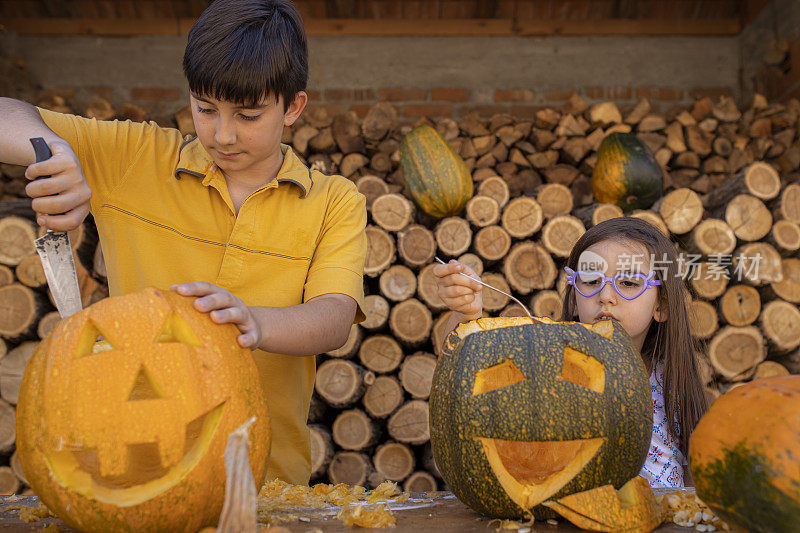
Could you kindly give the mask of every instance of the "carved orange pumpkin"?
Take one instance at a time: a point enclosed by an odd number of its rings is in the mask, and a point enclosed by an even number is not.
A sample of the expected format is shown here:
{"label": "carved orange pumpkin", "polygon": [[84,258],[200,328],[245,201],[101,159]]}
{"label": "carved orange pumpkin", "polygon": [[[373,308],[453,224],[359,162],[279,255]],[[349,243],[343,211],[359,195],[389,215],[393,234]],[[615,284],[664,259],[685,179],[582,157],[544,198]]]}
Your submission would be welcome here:
{"label": "carved orange pumpkin", "polygon": [[252,356],[236,344],[237,330],[233,325],[218,325],[192,307],[192,299],[150,288],[136,293],[105,299],[63,321],[43,340],[29,362],[21,385],[16,431],[20,463],[34,491],[46,505],[70,526],[85,531],[194,531],[216,522],[223,504],[225,483],[224,451],[228,435],[253,415],[257,419],[251,430],[250,460],[255,480],[262,480],[269,452],[270,432],[267,406]]}

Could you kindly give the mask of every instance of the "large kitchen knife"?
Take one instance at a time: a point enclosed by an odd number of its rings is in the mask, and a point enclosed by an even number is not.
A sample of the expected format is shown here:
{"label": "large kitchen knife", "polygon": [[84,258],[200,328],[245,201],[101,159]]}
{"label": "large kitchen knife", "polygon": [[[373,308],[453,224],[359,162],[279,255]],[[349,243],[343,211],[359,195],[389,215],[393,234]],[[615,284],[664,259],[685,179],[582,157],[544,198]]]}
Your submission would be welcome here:
{"label": "large kitchen knife", "polygon": [[[80,290],[68,233],[48,230],[44,235],[34,241],[36,250],[40,257],[48,284],[57,308],[62,318],[69,317],[82,309]],[[29,140],[33,145],[36,157],[36,163],[49,159],[52,154],[43,138],[33,138]],[[50,176],[40,176],[44,178]]]}

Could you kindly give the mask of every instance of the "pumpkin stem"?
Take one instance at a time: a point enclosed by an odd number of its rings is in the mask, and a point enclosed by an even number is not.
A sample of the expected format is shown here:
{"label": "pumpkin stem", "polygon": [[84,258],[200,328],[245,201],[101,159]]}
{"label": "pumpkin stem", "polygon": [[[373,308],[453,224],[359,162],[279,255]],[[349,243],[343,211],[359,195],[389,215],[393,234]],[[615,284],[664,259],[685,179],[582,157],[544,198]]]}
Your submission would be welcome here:
{"label": "pumpkin stem", "polygon": [[252,417],[231,433],[228,439],[225,451],[225,463],[226,475],[225,498],[217,531],[219,533],[255,533],[257,521],[257,500],[256,485],[249,462],[248,449],[249,445],[248,438],[249,428],[255,421],[257,417]]}

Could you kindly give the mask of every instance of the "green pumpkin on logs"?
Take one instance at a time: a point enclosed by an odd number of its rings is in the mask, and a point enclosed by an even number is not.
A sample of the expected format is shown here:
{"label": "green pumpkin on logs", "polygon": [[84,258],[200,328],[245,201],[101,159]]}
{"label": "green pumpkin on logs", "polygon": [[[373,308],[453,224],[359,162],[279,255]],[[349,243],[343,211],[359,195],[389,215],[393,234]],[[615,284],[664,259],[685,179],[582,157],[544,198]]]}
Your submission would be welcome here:
{"label": "green pumpkin on logs", "polygon": [[420,209],[430,216],[437,218],[458,215],[473,195],[473,184],[471,175],[463,160],[433,128],[427,125],[421,125],[416,127],[404,137],[400,145],[400,161],[406,188]]}
{"label": "green pumpkin on logs", "polygon": [[526,318],[481,319],[461,325],[448,337],[434,375],[430,399],[431,442],[437,467],[455,495],[465,504],[484,515],[501,518],[524,518],[532,513],[538,520],[556,515],[540,503],[609,484],[619,488],[638,474],[645,460],[652,432],[652,403],[648,379],[641,356],[619,323],[606,320],[593,325]]}
{"label": "green pumpkin on logs", "polygon": [[663,171],[649,148],[633,134],[615,132],[604,138],[597,152],[598,157],[592,175],[592,188],[595,201],[616,204],[625,211],[650,208],[663,194]]}

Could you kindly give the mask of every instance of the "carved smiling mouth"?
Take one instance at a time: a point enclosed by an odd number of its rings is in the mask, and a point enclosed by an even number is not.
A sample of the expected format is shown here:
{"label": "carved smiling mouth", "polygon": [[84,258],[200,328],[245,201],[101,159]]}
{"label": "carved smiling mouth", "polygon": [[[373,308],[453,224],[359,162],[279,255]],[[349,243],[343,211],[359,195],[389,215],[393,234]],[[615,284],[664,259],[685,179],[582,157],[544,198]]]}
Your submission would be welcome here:
{"label": "carved smiling mouth", "polygon": [[89,498],[123,507],[135,505],[146,501],[176,485],[198,464],[208,449],[221,420],[225,401],[187,424],[184,454],[179,462],[168,468],[162,465],[157,443],[129,444],[127,450],[127,468],[124,474],[116,476],[101,476],[97,451],[93,449],[71,448],[45,454],[45,458],[58,482]]}
{"label": "carved smiling mouth", "polygon": [[514,441],[486,438],[479,438],[487,458],[496,477],[510,498],[522,508],[528,510],[544,501],[557,492],[578,474],[596,454],[605,440],[603,437],[566,441],[536,442],[532,441]]}

